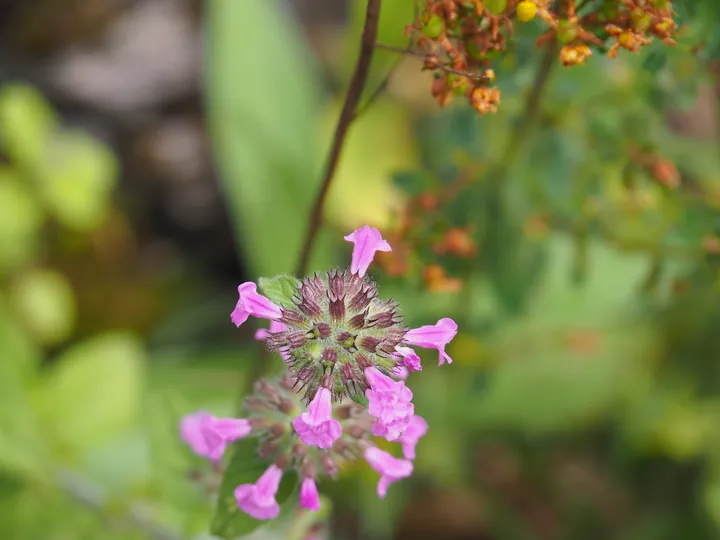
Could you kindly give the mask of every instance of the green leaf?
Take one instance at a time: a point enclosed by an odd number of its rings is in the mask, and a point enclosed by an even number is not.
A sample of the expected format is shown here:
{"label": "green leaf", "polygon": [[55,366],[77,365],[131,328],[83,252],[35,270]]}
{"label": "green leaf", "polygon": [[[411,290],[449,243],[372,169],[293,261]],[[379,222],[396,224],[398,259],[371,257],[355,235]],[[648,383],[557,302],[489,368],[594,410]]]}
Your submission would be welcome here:
{"label": "green leaf", "polygon": [[[259,2],[238,2],[234,0],[217,0],[206,3],[206,31],[209,41],[206,75],[208,118],[214,153],[219,165],[221,182],[237,232],[238,247],[244,251],[243,260],[250,265],[252,274],[273,275],[286,271],[294,265],[307,227],[307,217],[319,184],[315,126],[319,93],[306,44],[284,5],[277,0],[266,0]],[[324,268],[328,260],[311,259],[313,267]],[[262,53],[241,54],[237,51],[255,51],[262,42]]]}
{"label": "green leaf", "polygon": [[0,132],[4,149],[19,165],[33,167],[42,159],[48,143],[57,123],[57,119],[53,111],[40,93],[32,87],[25,85],[11,85],[4,88],[0,94]]}
{"label": "green leaf", "polygon": [[506,9],[508,4],[508,0],[484,0],[484,6],[494,15],[498,15],[503,13]]}
{"label": "green leaf", "polygon": [[38,269],[27,272],[14,284],[10,292],[10,298],[21,319],[38,342],[44,345],[55,345],[59,344],[69,337],[74,327],[76,312],[74,293],[70,284],[64,276],[56,272],[49,270]]}
{"label": "green leaf", "polygon": [[20,176],[13,170],[7,167],[0,167],[0,272],[16,268],[32,259],[36,252],[40,241],[40,232],[45,217],[41,207],[33,198],[30,192],[22,185]]}
{"label": "green leaf", "polygon": [[[211,523],[211,533],[225,539],[234,539],[250,533],[265,523],[255,519],[238,509],[234,496],[234,491],[237,486],[242,484],[255,483],[272,462],[262,459],[257,452],[258,441],[252,437],[241,440],[234,444],[231,458],[224,475],[218,497],[216,512]],[[276,498],[281,507],[281,515],[291,509],[295,503],[294,491],[297,485],[297,477],[294,473],[284,474]]]}
{"label": "green leaf", "polygon": [[107,214],[109,206],[109,196],[115,184],[117,171],[117,165],[113,154],[100,142],[82,132],[67,132],[53,138],[40,170],[40,193],[49,210],[58,221],[70,229],[82,231],[92,230],[101,225]]}
{"label": "green leaf", "polygon": [[73,347],[61,356],[38,392],[38,406],[47,429],[61,449],[72,455],[82,453],[119,435],[134,422],[139,411],[142,396],[144,361],[143,347],[133,335],[117,333],[93,338]]}
{"label": "green leaf", "polygon": [[258,285],[263,294],[274,303],[282,307],[291,308],[294,304],[292,298],[300,284],[300,280],[288,275],[281,275],[270,278],[261,277],[258,281]]}

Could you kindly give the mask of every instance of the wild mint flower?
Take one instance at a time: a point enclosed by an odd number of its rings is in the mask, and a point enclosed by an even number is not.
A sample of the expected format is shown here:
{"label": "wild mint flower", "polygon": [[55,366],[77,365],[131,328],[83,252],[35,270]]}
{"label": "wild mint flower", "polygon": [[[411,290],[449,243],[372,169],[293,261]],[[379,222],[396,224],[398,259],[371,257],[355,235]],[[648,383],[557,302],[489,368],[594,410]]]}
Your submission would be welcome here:
{"label": "wild mint flower", "polygon": [[411,461],[395,458],[391,454],[371,445],[364,451],[364,457],[373,469],[381,475],[377,488],[377,493],[379,498],[383,499],[386,495],[388,487],[393,483],[399,480],[411,476],[413,469],[413,465]]}
{"label": "wild mint flower", "polygon": [[255,334],[255,339],[259,341],[265,341],[273,333],[282,332],[288,328],[282,323],[271,319],[270,324],[268,329],[258,329]]}
{"label": "wild mint flower", "polygon": [[377,285],[364,273],[375,252],[390,247],[375,228],[364,226],[345,238],[355,243],[353,251],[353,263],[349,270],[334,269],[322,274],[315,274],[299,281],[295,292],[287,304],[280,308],[280,317],[274,320],[285,325],[285,331],[269,331],[265,342],[268,348],[282,355],[299,387],[306,390],[305,398],[309,401],[322,385],[331,391],[333,401],[338,401],[347,396],[363,395],[370,386],[364,371],[371,366],[386,375],[396,375],[398,366],[420,371],[421,366],[419,357],[408,345],[436,348],[440,351],[442,360],[452,361],[444,352],[444,347],[456,333],[457,327],[451,319],[442,319],[435,325],[422,327],[409,331],[403,324],[397,303],[392,299],[384,300],[379,297]]}
{"label": "wild mint flower", "polygon": [[421,359],[414,350],[409,347],[398,346],[396,349],[397,354],[401,359],[402,366],[406,368],[409,372],[416,371],[422,371]]}
{"label": "wild mint flower", "polygon": [[387,252],[392,251],[391,246],[382,237],[379,231],[375,228],[366,225],[343,238],[346,240],[354,243],[354,247],[352,255],[351,272],[362,277],[364,276],[377,251]]}
{"label": "wild mint flower", "polygon": [[374,367],[370,367],[365,370],[365,376],[371,388],[365,391],[368,402],[368,413],[377,419],[372,426],[372,435],[385,437],[389,441],[395,440],[400,436],[407,426],[414,413],[414,407],[411,401],[413,394],[403,381],[395,381],[382,373]]}
{"label": "wild mint flower", "polygon": [[259,520],[272,519],[277,518],[279,514],[279,505],[275,498],[283,473],[282,469],[273,464],[262,474],[255,484],[244,484],[240,485],[235,489],[234,494],[238,507],[245,512],[254,518]]}
{"label": "wild mint flower", "polygon": [[250,315],[261,318],[276,320],[280,318],[282,314],[281,309],[267,298],[257,292],[257,285],[252,282],[245,282],[238,287],[239,299],[234,310],[231,314],[231,320],[238,327],[244,323]]}
{"label": "wild mint flower", "polygon": [[309,405],[308,410],[295,418],[292,423],[301,441],[310,446],[316,446],[319,448],[326,449],[331,447],[333,442],[341,436],[342,430],[340,423],[332,418],[331,393],[327,388],[320,388]]}
{"label": "wild mint flower", "polygon": [[433,348],[439,350],[439,365],[443,365],[445,362],[452,363],[452,359],[445,353],[445,346],[454,338],[457,333],[457,325],[451,318],[442,318],[434,325],[428,325],[410,330],[404,335],[404,341],[412,345],[419,346],[425,348]]}
{"label": "wild mint flower", "polygon": [[192,449],[198,455],[217,461],[222,457],[227,444],[249,435],[252,430],[250,422],[245,419],[217,418],[206,412],[201,411],[186,416],[182,419],[180,429],[182,438]]}
{"label": "wild mint flower", "polygon": [[[322,418],[332,417],[339,423],[340,433],[328,448],[321,449],[314,445],[304,444],[303,438],[293,426],[298,417],[298,413],[305,409],[301,395],[297,390],[296,380],[286,374],[281,377],[264,378],[255,383],[253,393],[245,398],[244,405],[248,419],[241,419],[241,424],[247,423],[252,429],[250,436],[258,440],[258,455],[272,464],[254,484],[242,484],[235,489],[235,498],[239,508],[257,519],[270,519],[279,515],[278,502],[275,497],[281,477],[287,474],[296,474],[300,481],[300,505],[315,511],[320,505],[316,482],[319,477],[336,478],[341,467],[365,455],[375,469],[383,474],[381,497],[389,484],[412,473],[412,465],[408,468],[403,460],[386,460],[386,453],[375,449],[367,452],[369,448],[375,448],[372,442],[372,427],[375,420],[361,404],[350,401],[343,403],[330,403],[331,412],[326,415],[322,410],[327,405],[325,391],[317,399]],[[187,416],[182,423],[184,427],[194,422],[206,421],[203,412]]]}
{"label": "wild mint flower", "polygon": [[302,482],[300,492],[300,505],[305,508],[314,511],[318,511],[320,508],[320,502],[319,495],[315,481],[311,478],[305,477]]}
{"label": "wild mint flower", "polygon": [[418,415],[414,415],[402,435],[398,438],[398,442],[402,443],[404,457],[409,460],[414,460],[416,456],[415,450],[420,438],[421,438],[428,432],[428,425],[424,418]]}

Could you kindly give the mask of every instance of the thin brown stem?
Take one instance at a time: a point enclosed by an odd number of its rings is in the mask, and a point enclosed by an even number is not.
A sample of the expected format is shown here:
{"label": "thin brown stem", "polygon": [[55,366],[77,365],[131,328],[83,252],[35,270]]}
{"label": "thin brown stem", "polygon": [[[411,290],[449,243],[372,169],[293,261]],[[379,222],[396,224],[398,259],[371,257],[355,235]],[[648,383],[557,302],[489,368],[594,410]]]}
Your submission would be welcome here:
{"label": "thin brown stem", "polygon": [[328,155],[322,182],[310,215],[310,219],[306,235],[295,272],[298,276],[306,273],[310,255],[323,218],[324,205],[338,165],[341,154],[361,96],[367,81],[370,66],[377,37],[381,0],[368,0],[364,27],[362,35],[360,52],[357,61],[337,124],[331,148]]}
{"label": "thin brown stem", "polygon": [[403,49],[387,45],[377,42],[376,47],[396,53],[419,57],[425,60],[424,65],[426,69],[434,69],[462,76],[467,78],[484,82],[488,82],[488,78],[486,75],[452,68],[440,62],[427,58],[426,53],[419,52],[408,49]]}

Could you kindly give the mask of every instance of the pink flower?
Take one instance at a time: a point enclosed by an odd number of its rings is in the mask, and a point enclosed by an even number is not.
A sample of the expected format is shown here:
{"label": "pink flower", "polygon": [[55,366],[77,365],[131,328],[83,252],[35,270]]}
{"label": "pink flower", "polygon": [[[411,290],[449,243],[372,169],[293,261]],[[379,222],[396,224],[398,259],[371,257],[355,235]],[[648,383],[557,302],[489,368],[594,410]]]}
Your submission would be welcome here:
{"label": "pink flower", "polygon": [[342,429],[340,423],[332,417],[331,394],[330,390],[321,387],[316,394],[309,406],[307,412],[303,413],[295,418],[292,423],[301,441],[307,445],[325,449],[330,448],[334,440],[338,439],[342,433]]}
{"label": "pink flower", "polygon": [[445,346],[454,338],[457,333],[457,325],[451,318],[442,318],[434,325],[426,325],[409,331],[405,334],[404,339],[409,344],[426,348],[433,348],[439,350],[439,365],[443,365],[445,362],[452,363],[452,359],[445,353]]}
{"label": "pink flower", "polygon": [[344,238],[346,240],[354,243],[351,266],[351,272],[362,277],[364,276],[377,251],[381,251],[388,252],[392,250],[387,241],[383,240],[380,232],[375,228],[365,225]]}
{"label": "pink flower", "polygon": [[368,400],[368,413],[377,419],[372,426],[372,434],[376,436],[383,436],[389,441],[396,440],[405,429],[414,413],[414,407],[411,401],[413,395],[410,389],[406,387],[404,382],[394,380],[373,367],[364,369],[365,376],[370,387],[365,393]]}
{"label": "pink flower", "polygon": [[245,282],[238,287],[239,299],[231,315],[232,322],[238,327],[244,323],[250,315],[261,318],[271,319],[279,319],[282,314],[280,308],[268,299],[257,292],[257,285],[252,282]]}
{"label": "pink flower", "polygon": [[403,366],[407,368],[410,372],[415,371],[422,371],[421,359],[414,350],[409,347],[396,346],[395,350],[402,359]]}
{"label": "pink flower", "polygon": [[279,506],[275,498],[283,472],[279,467],[273,464],[262,474],[255,484],[243,484],[236,487],[234,494],[236,501],[238,507],[252,517],[259,520],[278,518],[279,512]]}
{"label": "pink flower", "polygon": [[370,446],[364,451],[364,456],[372,468],[381,475],[377,488],[377,493],[379,498],[383,499],[387,492],[388,487],[393,483],[399,480],[411,476],[413,469],[413,465],[411,461],[395,458],[390,454],[376,447]]}
{"label": "pink flower", "polygon": [[217,461],[222,457],[227,444],[244,437],[248,435],[252,430],[250,422],[246,419],[218,418],[206,412],[200,411],[183,417],[180,424],[181,437],[192,449],[198,455]]}
{"label": "pink flower", "polygon": [[320,509],[320,500],[316,484],[312,478],[307,477],[302,480],[300,495],[300,504],[301,506],[310,510],[317,511]]}
{"label": "pink flower", "polygon": [[263,341],[268,338],[271,334],[281,332],[287,329],[286,325],[278,321],[272,320],[271,319],[270,324],[268,329],[260,329],[256,331],[254,338],[259,341]]}
{"label": "pink flower", "polygon": [[424,418],[418,415],[414,415],[403,434],[398,438],[398,442],[402,442],[404,457],[409,460],[414,460],[416,456],[415,449],[420,438],[426,434],[428,429],[428,425]]}
{"label": "pink flower", "polygon": [[393,368],[392,372],[392,376],[399,380],[404,381],[408,378],[410,371],[404,365],[400,365]]}

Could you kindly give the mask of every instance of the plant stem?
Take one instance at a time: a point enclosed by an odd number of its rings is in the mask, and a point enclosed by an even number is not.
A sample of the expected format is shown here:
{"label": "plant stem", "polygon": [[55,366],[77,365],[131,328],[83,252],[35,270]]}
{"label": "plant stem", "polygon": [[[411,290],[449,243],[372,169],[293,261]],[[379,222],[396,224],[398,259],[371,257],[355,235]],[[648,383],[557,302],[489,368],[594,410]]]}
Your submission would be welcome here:
{"label": "plant stem", "polygon": [[327,159],[323,179],[312,209],[306,235],[295,271],[296,275],[301,276],[306,273],[310,255],[323,218],[324,205],[338,165],[341,154],[361,96],[366,83],[377,37],[381,0],[368,0],[364,27],[362,35],[360,52],[338,121],[333,140]]}

